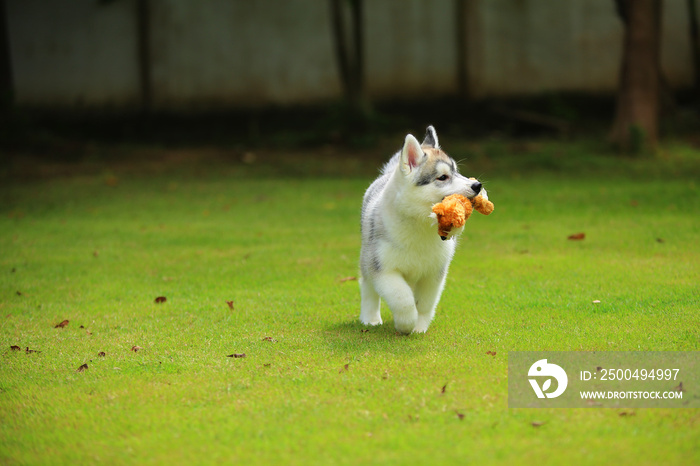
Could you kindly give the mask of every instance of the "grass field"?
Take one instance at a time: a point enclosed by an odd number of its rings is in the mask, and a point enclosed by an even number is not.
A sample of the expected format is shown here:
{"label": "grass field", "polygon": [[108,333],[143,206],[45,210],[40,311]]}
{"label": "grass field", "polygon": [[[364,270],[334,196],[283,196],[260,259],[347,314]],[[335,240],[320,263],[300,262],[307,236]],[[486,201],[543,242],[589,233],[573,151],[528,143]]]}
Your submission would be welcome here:
{"label": "grass field", "polygon": [[[396,336],[389,311],[383,307],[384,326],[366,330],[358,321],[359,204],[382,159],[344,154],[261,153],[242,161],[211,151],[145,151],[119,163],[96,162],[49,169],[51,177],[34,166],[30,178],[8,170],[0,188],[0,459],[1,464],[247,464],[467,464],[699,464],[700,414],[696,409],[507,409],[507,355],[513,350],[700,350],[700,152],[682,145],[663,148],[657,159],[619,159],[584,145],[547,142],[514,147],[504,143],[453,144],[452,156],[463,159],[462,172],[483,179],[497,208],[492,216],[470,218],[433,323],[427,335]],[[586,233],[583,241],[566,240],[575,233]]]}

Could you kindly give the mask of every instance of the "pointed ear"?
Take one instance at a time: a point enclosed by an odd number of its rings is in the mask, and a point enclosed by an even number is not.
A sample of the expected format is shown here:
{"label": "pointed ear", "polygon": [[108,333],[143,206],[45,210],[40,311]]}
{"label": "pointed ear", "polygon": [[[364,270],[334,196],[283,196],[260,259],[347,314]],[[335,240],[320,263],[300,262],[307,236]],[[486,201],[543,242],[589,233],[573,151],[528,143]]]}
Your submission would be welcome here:
{"label": "pointed ear", "polygon": [[422,144],[423,145],[429,146],[434,148],[439,149],[439,143],[435,128],[431,125],[427,127],[425,138]]}
{"label": "pointed ear", "polygon": [[416,138],[410,134],[405,137],[405,142],[401,152],[401,161],[400,166],[404,175],[410,174],[414,168],[422,163],[425,156]]}

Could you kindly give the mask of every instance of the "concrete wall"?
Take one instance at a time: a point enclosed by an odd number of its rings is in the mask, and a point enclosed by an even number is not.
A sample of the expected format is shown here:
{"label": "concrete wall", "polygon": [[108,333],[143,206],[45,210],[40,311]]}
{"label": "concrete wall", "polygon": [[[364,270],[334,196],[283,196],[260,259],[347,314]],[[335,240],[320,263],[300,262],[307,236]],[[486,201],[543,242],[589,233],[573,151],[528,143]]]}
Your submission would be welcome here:
{"label": "concrete wall", "polygon": [[154,104],[159,108],[188,106],[195,107],[306,103],[333,98],[341,92],[334,61],[329,9],[327,1],[307,0],[265,0],[247,1],[213,0],[201,1],[164,0],[153,2],[153,18],[152,39]]}
{"label": "concrete wall", "polygon": [[[529,94],[547,91],[611,92],[616,88],[623,30],[610,0],[369,0],[365,2],[366,83],[372,99],[388,99],[456,95],[459,90],[458,1],[466,7],[463,35],[470,93],[477,97]],[[150,56],[152,103],[155,109],[200,109],[313,103],[337,99],[341,92],[333,51],[329,5],[326,0],[151,0]],[[11,51],[17,102],[24,106],[117,109],[138,107],[142,91],[139,79],[136,0],[7,0]],[[663,70],[674,87],[690,86],[692,75],[685,0],[664,0]]]}
{"label": "concrete wall", "polygon": [[[479,96],[501,96],[549,91],[581,91],[595,93],[611,92],[616,88],[622,52],[623,26],[616,13],[613,0],[473,0],[469,56],[473,94]],[[691,86],[692,76],[687,9],[685,0],[665,0],[662,19],[662,68],[670,83],[676,87]]]}
{"label": "concrete wall", "polygon": [[103,6],[95,0],[49,1],[45,0],[6,0],[8,15],[8,24],[16,98],[20,105],[55,107],[105,106],[122,107],[136,105],[139,97],[136,34],[133,5],[131,1],[116,1]]}

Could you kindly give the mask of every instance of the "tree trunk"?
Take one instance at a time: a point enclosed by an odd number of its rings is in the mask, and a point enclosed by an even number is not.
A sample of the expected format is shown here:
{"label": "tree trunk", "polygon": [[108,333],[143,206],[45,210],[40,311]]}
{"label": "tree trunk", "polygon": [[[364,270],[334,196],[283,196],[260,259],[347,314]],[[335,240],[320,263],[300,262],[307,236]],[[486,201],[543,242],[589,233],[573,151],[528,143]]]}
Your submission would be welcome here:
{"label": "tree trunk", "polygon": [[143,114],[148,114],[152,109],[152,89],[151,68],[152,64],[151,55],[151,9],[150,0],[137,0],[136,5],[137,31],[137,48],[139,79],[141,110]]}
{"label": "tree trunk", "polygon": [[363,14],[363,0],[351,0],[347,3],[350,8],[350,21],[351,25],[349,37],[346,31],[344,17],[344,0],[330,0],[331,8],[333,36],[337,63],[345,98],[354,114],[362,119],[366,118],[370,112],[369,102],[365,94],[364,77],[364,52],[363,33],[364,29]]}
{"label": "tree trunk", "polygon": [[700,34],[698,24],[696,2],[695,0],[687,0],[689,19],[689,30],[691,46],[691,51],[694,74],[694,86],[695,100],[697,105],[700,105]]}
{"label": "tree trunk", "polygon": [[660,78],[660,28],[661,4],[660,0],[616,0],[617,7],[624,24],[624,42],[616,109],[616,115],[610,135],[611,142],[619,148],[626,151],[637,151],[655,146],[658,139],[659,89]]}
{"label": "tree trunk", "polygon": [[0,0],[0,110],[11,107],[13,103],[14,89],[11,57],[9,39],[9,28],[5,0]]}

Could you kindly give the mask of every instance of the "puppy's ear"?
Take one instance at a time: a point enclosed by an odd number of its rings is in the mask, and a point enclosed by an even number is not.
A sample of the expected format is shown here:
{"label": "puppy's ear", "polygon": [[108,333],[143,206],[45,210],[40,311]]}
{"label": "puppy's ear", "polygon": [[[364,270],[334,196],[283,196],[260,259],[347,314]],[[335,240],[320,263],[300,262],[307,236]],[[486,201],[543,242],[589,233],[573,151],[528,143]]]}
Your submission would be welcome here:
{"label": "puppy's ear", "polygon": [[405,137],[405,142],[401,152],[400,166],[404,175],[409,175],[415,167],[419,166],[424,161],[425,155],[420,145],[415,137],[410,134]]}
{"label": "puppy's ear", "polygon": [[425,138],[422,145],[429,146],[438,149],[440,148],[438,139],[436,131],[434,127],[431,125],[427,127]]}

